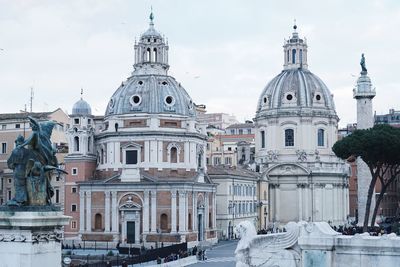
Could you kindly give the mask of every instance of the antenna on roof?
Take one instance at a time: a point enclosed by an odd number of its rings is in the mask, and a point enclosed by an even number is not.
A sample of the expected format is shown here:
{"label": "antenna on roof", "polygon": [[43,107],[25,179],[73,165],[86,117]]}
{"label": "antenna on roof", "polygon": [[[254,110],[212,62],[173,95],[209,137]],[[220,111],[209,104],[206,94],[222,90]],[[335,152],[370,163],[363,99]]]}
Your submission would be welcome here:
{"label": "antenna on roof", "polygon": [[30,110],[31,114],[33,110],[33,105],[34,91],[32,86],[31,88],[30,103]]}

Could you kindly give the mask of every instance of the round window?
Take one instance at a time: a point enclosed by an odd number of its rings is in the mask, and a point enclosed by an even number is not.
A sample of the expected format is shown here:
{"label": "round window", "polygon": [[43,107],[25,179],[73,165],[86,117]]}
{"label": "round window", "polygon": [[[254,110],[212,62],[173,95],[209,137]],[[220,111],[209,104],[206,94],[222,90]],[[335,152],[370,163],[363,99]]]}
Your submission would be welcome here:
{"label": "round window", "polygon": [[289,93],[286,97],[287,100],[290,101],[293,99],[293,96],[290,94]]}
{"label": "round window", "polygon": [[321,100],[321,97],[318,93],[316,96],[316,100],[319,100],[317,101]]}
{"label": "round window", "polygon": [[168,105],[173,105],[173,102],[174,100],[172,96],[167,96],[165,99],[165,103]]}
{"label": "round window", "polygon": [[165,80],[164,82],[163,80],[162,85],[167,85],[168,84]]}
{"label": "round window", "polygon": [[138,84],[141,85],[143,84],[143,81],[139,81]]}
{"label": "round window", "polygon": [[134,106],[136,106],[140,104],[142,99],[141,98],[139,95],[133,95],[130,99],[130,103]]}

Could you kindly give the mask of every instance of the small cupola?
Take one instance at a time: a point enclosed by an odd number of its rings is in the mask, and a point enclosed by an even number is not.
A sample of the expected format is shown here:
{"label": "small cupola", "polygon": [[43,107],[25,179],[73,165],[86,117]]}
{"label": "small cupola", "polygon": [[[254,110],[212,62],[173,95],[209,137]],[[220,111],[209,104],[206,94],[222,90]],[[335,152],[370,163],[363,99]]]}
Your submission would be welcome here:
{"label": "small cupola", "polygon": [[306,39],[300,39],[297,31],[297,27],[296,22],[293,27],[293,32],[291,37],[287,40],[285,39],[283,47],[284,49],[284,70],[291,69],[297,69],[301,68],[306,69],[308,68],[307,59],[307,46]]}
{"label": "small cupola", "polygon": [[154,17],[153,12],[151,12],[149,18],[150,19],[149,28],[141,35],[138,43],[135,43],[134,49],[135,51],[135,56],[134,73],[139,74],[142,72],[145,74],[162,74],[166,75],[169,68],[168,61],[168,45],[165,41],[164,37],[154,28]]}

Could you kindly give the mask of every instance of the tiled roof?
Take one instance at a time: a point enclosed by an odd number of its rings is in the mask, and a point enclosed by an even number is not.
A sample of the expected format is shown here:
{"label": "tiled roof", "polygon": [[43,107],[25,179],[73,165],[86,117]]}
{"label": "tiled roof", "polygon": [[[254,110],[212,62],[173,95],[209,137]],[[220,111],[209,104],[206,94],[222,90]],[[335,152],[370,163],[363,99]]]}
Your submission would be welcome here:
{"label": "tiled roof", "polygon": [[260,175],[258,173],[248,170],[241,168],[230,167],[220,165],[222,166],[208,166],[207,168],[207,172],[211,177],[215,175],[227,175],[244,177],[251,178],[256,178]]}

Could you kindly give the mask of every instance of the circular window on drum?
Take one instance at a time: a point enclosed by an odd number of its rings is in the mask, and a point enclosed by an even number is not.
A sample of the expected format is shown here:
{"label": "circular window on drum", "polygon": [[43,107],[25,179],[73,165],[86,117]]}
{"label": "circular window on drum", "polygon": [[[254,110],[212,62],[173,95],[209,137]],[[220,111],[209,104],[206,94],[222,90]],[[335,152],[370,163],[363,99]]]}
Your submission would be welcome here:
{"label": "circular window on drum", "polygon": [[175,100],[172,96],[168,95],[170,96],[166,96],[164,100],[165,104],[169,106],[173,106],[175,104]]}
{"label": "circular window on drum", "polygon": [[141,99],[140,95],[136,95],[138,94],[131,96],[130,101],[131,105],[133,106],[137,106],[141,104],[142,98]]}
{"label": "circular window on drum", "polygon": [[110,99],[109,104],[109,106],[111,109],[114,108],[115,103],[114,100],[115,99]]}

